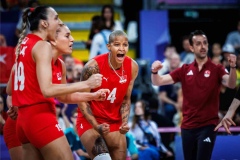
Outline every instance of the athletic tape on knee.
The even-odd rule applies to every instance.
[[[98,155],[92,160],[112,160],[109,154],[110,153],[103,153]]]

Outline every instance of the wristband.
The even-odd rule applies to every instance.
[[[233,67],[230,66],[230,68],[235,68],[236,69],[237,68],[236,65]]]
[[[158,74],[158,72],[155,72],[151,71],[152,74]]]

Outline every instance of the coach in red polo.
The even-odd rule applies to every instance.
[[[214,130],[219,121],[218,115],[219,105],[219,94],[221,85],[231,88],[235,88],[236,84],[236,56],[232,54],[229,55],[228,59],[231,68],[230,73],[221,65],[215,65],[208,56],[208,42],[206,34],[200,30],[196,30],[190,34],[189,39],[191,51],[195,54],[195,61],[190,64],[184,64],[182,67],[175,70],[168,74],[162,76],[157,74],[162,67],[162,65],[160,61],[153,62],[152,67],[152,73],[151,77],[153,85],[161,86],[171,84],[178,82],[182,82],[183,102],[183,120],[181,126],[182,143],[183,147],[184,157],[185,160],[210,160],[217,133]]]

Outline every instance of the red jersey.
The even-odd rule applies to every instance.
[[[59,57],[55,62],[54,64],[52,59],[52,83],[57,84],[61,84],[62,76],[62,65],[61,61],[62,61]]]
[[[219,100],[220,88],[222,84],[222,79],[223,75],[228,74],[222,65],[216,65],[212,62],[210,58],[203,66],[201,71],[199,71],[196,61],[190,64],[185,64],[180,68],[177,69],[170,73],[171,77],[173,78],[174,82],[182,82],[183,102],[183,106],[182,110],[183,114],[183,119],[181,127],[185,129],[191,129],[213,124],[216,125],[218,122]]]
[[[108,61],[108,53],[100,55],[94,58],[98,64],[100,73],[101,74],[103,75],[102,85],[98,88],[91,90],[91,92],[95,92],[101,88],[105,88],[110,90],[110,92],[107,96],[106,100],[104,101],[91,101],[90,104],[92,111],[93,114],[96,119],[99,123],[101,123],[105,122],[110,124],[113,123],[121,122],[122,119],[120,113],[120,109],[123,101],[128,89],[129,84],[132,78],[132,68],[131,64],[132,62],[131,58],[130,58],[126,56],[123,63],[122,67],[120,69],[116,70],[117,74],[110,67]],[[123,79],[121,82],[119,76],[122,76],[122,72],[123,74]]]
[[[37,42],[42,40],[41,38],[36,35],[32,34],[28,34],[24,39],[21,44],[21,48],[20,53],[18,57],[17,63],[15,65],[15,69],[12,76],[13,80],[12,81],[12,100],[13,106],[17,106],[20,107],[34,105],[40,103],[49,102],[53,104],[54,104],[54,99],[52,98],[45,98],[42,93],[39,85],[36,73],[36,63],[33,61],[32,56],[32,49]],[[57,72],[62,71],[62,66],[55,71]],[[53,82],[57,82],[55,77],[53,77]],[[56,74],[54,70],[53,75],[53,76]],[[53,69],[56,68],[57,67],[53,67]],[[59,62],[56,63],[59,64]]]

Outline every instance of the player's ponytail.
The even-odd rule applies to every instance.
[[[16,56],[15,63],[17,60],[20,52],[20,48],[22,41],[24,38],[25,37],[28,24],[28,15],[31,10],[30,8],[26,8],[23,13],[22,18],[22,23],[23,21],[22,25],[22,29],[18,42],[16,49]]]

